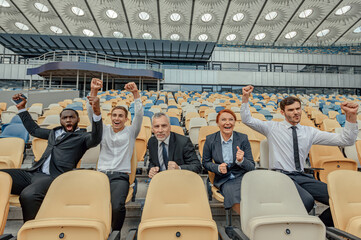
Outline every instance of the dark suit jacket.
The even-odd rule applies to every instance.
[[[233,141],[232,145],[233,155],[233,163],[227,167],[227,173],[223,174],[218,171],[218,166],[224,162],[222,152],[221,139],[221,135],[220,131],[215,133],[207,136],[203,151],[203,156],[202,163],[205,169],[215,173],[214,185],[218,188],[225,182],[229,179],[231,172],[236,178],[248,172],[255,169],[255,164],[253,158],[249,141],[247,135],[234,131],[233,132]],[[237,147],[238,145],[243,152],[244,150],[244,159],[241,165],[236,164],[236,159]]]
[[[168,157],[169,161],[174,161],[180,166],[182,170],[189,170],[198,173],[201,171],[201,164],[198,158],[193,145],[188,137],[187,137],[171,132],[169,142]],[[160,166],[158,156],[158,140],[154,136],[149,139],[148,143],[149,157],[149,164],[148,173],[151,167]]]
[[[76,167],[77,164],[87,149],[97,146],[101,142],[102,136],[102,120],[96,122],[92,121],[92,132],[87,133],[83,130],[79,130],[75,132],[67,132],[61,140],[55,140],[55,131],[62,127],[57,127],[51,130],[49,129],[41,128],[36,124],[27,111],[19,113],[19,115],[26,129],[32,136],[48,140],[48,145],[39,161],[34,163],[32,167],[27,170],[33,171],[41,167],[50,154],[51,156],[49,170],[51,176],[55,177]]]

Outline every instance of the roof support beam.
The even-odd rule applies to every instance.
[[[355,20],[355,23],[351,25],[348,29],[341,34],[331,45],[333,45],[345,35],[348,31],[354,27],[355,27],[355,26],[361,19],[360,17],[356,22]]]
[[[247,43],[252,32],[260,16],[263,11],[263,10],[265,7],[268,1],[269,0],[265,0],[262,7],[261,8],[258,14],[256,19],[253,24],[251,30],[250,30],[246,39],[244,43],[246,44]]]
[[[159,39],[162,39],[162,34],[161,23],[160,8],[159,1],[157,1],[157,5],[158,17],[159,34]]]
[[[35,31],[39,34],[40,34],[40,33],[30,21],[27,17],[20,9],[14,2],[13,0],[10,0],[11,2],[14,6],[23,16]]]
[[[72,35],[72,34],[67,26],[63,20],[58,12],[55,8],[53,4],[52,4],[50,0],[48,0],[49,5],[50,5],[58,17],[59,19],[62,23],[65,28],[70,35]]]
[[[124,0],[121,0],[122,8],[123,6],[124,14],[126,19],[126,23],[127,23],[130,35],[130,38],[134,38],[133,37],[129,21],[125,7]]]
[[[218,42],[220,38],[221,33],[224,25],[225,20],[227,16],[229,8],[231,1],[232,0],[228,0],[228,3],[226,9],[224,13],[224,16],[222,21],[221,26],[219,30],[219,33],[216,41]]]
[[[103,37],[102,31],[101,30],[91,9],[87,0],[84,0],[87,7],[89,11],[96,26],[101,36]]]
[[[193,23],[193,18],[194,12],[195,0],[192,0],[191,16],[190,22],[189,31],[188,41],[191,41],[191,35]]]
[[[305,40],[301,45],[302,46],[304,45],[315,32],[322,24],[329,16],[343,1],[344,0],[339,0],[339,1],[335,6],[323,19],[314,29],[311,33]]]

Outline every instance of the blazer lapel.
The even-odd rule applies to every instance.
[[[221,140],[222,142],[221,135],[220,131],[218,131],[216,135],[215,142],[215,155],[214,159],[220,159],[221,164],[222,163],[224,162],[223,158],[222,149]]]
[[[155,165],[159,167],[160,167],[160,165],[158,155],[158,142],[156,138],[154,137],[153,137],[149,140],[153,141],[151,142],[151,146],[153,146],[154,151],[150,151],[154,153],[152,154],[152,159],[154,159]]]
[[[170,136],[168,150],[169,151],[168,154],[168,160],[170,161],[174,161],[174,157],[172,156],[174,156],[175,148],[175,135],[172,131],[170,134]]]

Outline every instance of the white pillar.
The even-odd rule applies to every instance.
[[[157,79],[157,91],[161,90],[160,89],[160,79]]]
[[[49,83],[49,90],[51,88],[52,76],[52,72],[50,72]]]
[[[83,93],[83,97],[85,97],[86,87],[86,71],[84,74],[84,82]]]
[[[79,90],[79,70],[77,70],[77,74],[76,83],[76,90]]]
[[[33,87],[32,86],[32,75],[30,75],[30,79],[29,88]]]

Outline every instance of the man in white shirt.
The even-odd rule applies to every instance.
[[[242,122],[248,126],[266,136],[269,144],[269,161],[274,164],[270,168],[279,170],[290,177],[294,182],[305,206],[308,212],[313,208],[314,199],[324,204],[329,205],[329,198],[326,184],[320,181],[316,180],[310,175],[304,173],[304,165],[310,149],[313,144],[339,146],[347,146],[355,143],[358,131],[357,120],[357,114],[358,104],[351,102],[344,102],[340,105],[346,115],[346,123],[343,132],[340,134],[325,132],[312,127],[300,125],[301,116],[302,112],[300,99],[293,97],[287,97],[280,102],[281,114],[285,115],[285,121],[281,122],[269,121],[262,121],[251,117],[249,106],[249,97],[255,87],[252,86],[243,87],[243,93],[241,111]],[[326,226],[333,226],[332,218],[329,207],[319,216]]]
[[[133,94],[134,98],[135,112],[131,126],[124,126],[128,119],[128,110],[122,106],[115,106],[111,111],[111,125],[103,125],[103,136],[100,145],[101,149],[97,166],[98,171],[105,173],[109,177],[111,192],[112,214],[112,227],[113,231],[120,231],[124,222],[126,212],[125,203],[129,189],[129,175],[131,172],[131,160],[136,139],[140,131],[143,118],[143,108],[138,88],[134,82],[130,82],[125,85],[125,89]],[[97,96],[98,91],[102,88],[102,80],[94,78],[91,83],[91,91],[90,96]],[[87,107],[89,118],[92,114],[92,109],[89,105]]]

